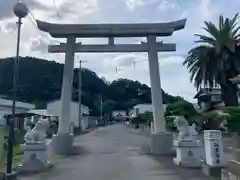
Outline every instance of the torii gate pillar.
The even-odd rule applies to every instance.
[[[67,38],[67,44],[62,43],[58,45],[49,45],[49,52],[54,53],[66,53],[63,80],[61,99],[61,113],[58,130],[58,134],[53,137],[53,146],[55,152],[59,154],[68,154],[71,152],[73,145],[73,135],[70,134],[70,107],[72,87],[73,75],[74,53],[77,52],[86,52],[90,53],[97,52],[148,52],[149,60],[149,65],[153,111],[153,116],[154,120],[151,138],[151,152],[154,154],[158,154],[163,155],[172,153],[172,134],[167,132],[165,128],[164,110],[162,100],[162,94],[159,69],[158,56],[157,52],[170,51],[175,51],[176,47],[175,44],[168,43],[156,42],[156,36],[171,36],[173,32],[184,28],[186,23],[186,18],[178,21],[166,23],[156,23],[134,24],[53,24],[40,21],[37,20],[38,29],[49,33],[52,37],[59,38]],[[114,44],[114,37],[147,37],[147,43],[137,44]],[[109,38],[109,44],[93,45],[84,45],[75,43],[75,38]]]
[[[172,134],[166,131],[166,128],[164,114],[164,110],[162,97],[162,93],[160,77],[159,65],[158,58],[158,52],[156,49],[156,36],[147,36],[147,41],[149,49],[148,48],[148,53],[149,69],[150,75],[151,93],[153,109],[153,118],[154,120],[152,126],[153,124],[151,131],[152,131],[151,136],[151,151],[152,153],[157,155],[166,154],[173,154],[171,146],[172,148],[173,141]]]
[[[72,133],[71,135],[70,126],[71,119],[70,112],[72,97],[73,72],[74,66],[75,41],[75,37],[73,36],[68,36],[67,39],[67,43],[65,55],[65,63],[63,73],[63,77],[61,95],[60,117],[59,120],[60,120],[58,128],[58,134],[54,134],[52,138],[52,143],[53,151],[57,154],[69,154],[72,152],[73,144],[73,139],[74,135]]]

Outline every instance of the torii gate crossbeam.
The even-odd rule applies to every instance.
[[[39,29],[49,33],[52,37],[59,38],[66,38],[68,42],[57,45],[49,45],[49,52],[54,53],[65,53],[65,60],[61,98],[61,112],[59,126],[57,135],[53,137],[53,147],[55,152],[61,154],[71,153],[73,141],[72,135],[69,134],[70,120],[70,106],[72,90],[74,59],[74,53],[77,52],[103,52],[148,52],[149,65],[152,101],[153,107],[153,116],[154,120],[153,124],[151,142],[151,151],[155,154],[167,154],[171,153],[172,143],[172,134],[168,133],[165,128],[164,111],[162,100],[162,96],[158,58],[158,52],[167,51],[176,51],[176,45],[171,43],[156,42],[156,36],[171,36],[174,31],[180,30],[185,27],[186,19],[183,20],[166,23],[127,24],[53,24],[36,20]],[[109,38],[108,44],[94,45],[84,45],[80,43],[76,43],[76,38],[80,37],[88,38],[97,37]],[[113,39],[117,37],[147,37],[147,43],[135,44],[115,44]]]

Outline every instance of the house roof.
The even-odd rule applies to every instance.
[[[152,107],[152,104],[150,103],[148,104],[138,104],[133,107],[134,108],[142,107],[144,106],[147,107],[145,106]]]
[[[131,109],[137,108],[146,107],[153,108],[153,105],[149,103],[150,104],[138,104],[132,107],[134,108]],[[167,106],[166,104],[163,104],[163,105],[164,110]]]
[[[194,99],[196,99],[202,96],[211,95],[221,95],[221,88],[201,88],[194,97]]]
[[[56,100],[49,101],[48,104],[51,103],[58,102],[62,100],[60,99],[54,99]],[[85,105],[82,104],[82,107],[90,109],[89,108],[89,107]],[[73,101],[72,99],[71,103],[80,104],[76,101]]]
[[[16,107],[28,109],[34,109],[35,107],[35,105],[33,104],[21,102],[17,101],[16,103]],[[5,106],[12,106],[12,100],[0,98],[0,105]]]
[[[48,109],[34,109],[29,111],[28,112],[28,113],[36,115],[44,116],[49,117],[56,117],[53,115],[48,113],[47,110]]]

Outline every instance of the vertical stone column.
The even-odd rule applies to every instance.
[[[73,76],[74,60],[74,56],[75,50],[74,52],[75,41],[75,37],[73,36],[69,36],[71,37],[67,37],[66,52],[65,57],[65,61],[64,68],[62,85],[61,98],[61,110],[59,126],[58,131],[59,134],[69,134],[70,128],[70,108],[72,97],[72,92]]]
[[[173,153],[173,138],[172,134],[168,133],[167,132],[165,127],[164,110],[162,99],[162,92],[161,88],[160,75],[157,50],[156,47],[156,36],[152,35],[147,37],[148,50],[149,66],[150,77],[151,89],[151,93],[153,109],[153,119],[154,119],[151,137],[151,152],[152,154],[161,155],[168,155]]]
[[[226,164],[226,159],[225,155],[223,151],[222,137],[221,132],[220,130],[205,130],[204,133],[205,153],[206,159],[202,166],[203,172],[208,175],[210,176],[219,177],[217,178],[221,177],[222,173],[222,170]]]
[[[226,164],[226,160],[224,156],[223,148],[221,131],[219,130],[205,130],[204,133],[205,152],[206,156],[206,164],[212,167],[222,167]]]
[[[149,65],[150,79],[151,87],[151,91],[153,110],[153,117],[154,121],[153,128],[153,133],[156,134],[160,132],[164,132],[166,131],[165,129],[164,110],[162,100],[162,92],[161,88],[160,75],[158,59],[158,53],[156,49],[156,36],[148,36],[147,38],[149,50],[148,51]]]
[[[72,95],[73,73],[74,64],[75,42],[75,38],[74,36],[71,36],[67,37],[65,60],[62,85],[60,112],[61,111],[60,115],[58,131],[58,134],[54,135],[53,136],[52,140],[53,148],[54,153],[66,155],[71,153],[72,152],[73,144],[73,134],[71,134],[70,129],[70,114]]]

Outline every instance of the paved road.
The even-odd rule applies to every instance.
[[[180,171],[173,166],[170,157],[166,159],[156,159],[146,154],[143,149],[148,144],[148,139],[135,133],[123,124],[118,124],[100,128],[92,133],[86,134],[75,139],[76,145],[82,147],[78,148],[79,154],[74,155],[69,158],[49,172],[36,175],[36,176],[26,177],[22,178],[25,180],[40,180],[44,179],[49,180],[116,180],[175,180],[192,179],[196,180],[203,179],[207,179],[198,175],[197,171],[183,170]],[[189,174],[194,177],[185,177],[184,174]]]

